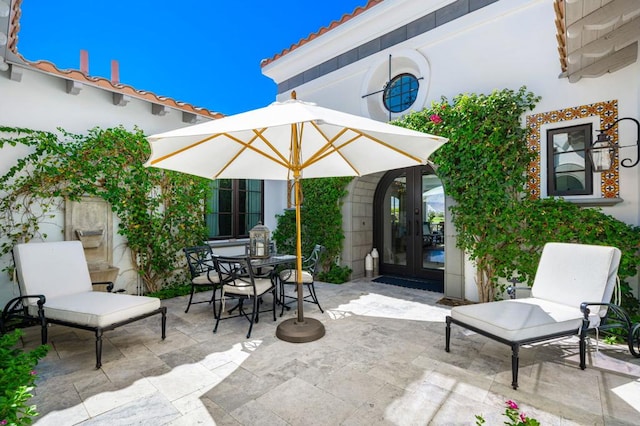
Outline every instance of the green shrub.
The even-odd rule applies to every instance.
[[[27,352],[15,347],[22,335],[22,330],[14,330],[13,332],[0,336],[0,424],[17,425],[30,425],[33,417],[37,416],[36,406],[27,404],[32,396],[31,392],[35,386],[36,374],[35,367],[40,359],[46,355],[49,348],[45,345],[40,346],[33,350]]]
[[[347,195],[346,186],[353,179],[350,177],[338,177],[334,178],[325,178],[305,179],[301,181],[303,197],[303,205],[301,209],[302,238],[302,253],[305,257],[312,251],[315,244],[321,244],[326,248],[321,260],[321,271],[328,271],[334,267],[336,258],[341,254],[344,237],[342,226],[341,199]],[[275,240],[279,252],[286,253],[296,253],[296,211],[291,209],[277,216],[277,226],[271,236]],[[346,269],[342,269],[342,276]],[[348,278],[340,282],[345,282]]]
[[[0,131],[10,136],[0,139],[0,148],[19,145],[28,149],[30,153],[16,162],[0,179],[0,236],[0,256],[7,258],[14,245],[37,238],[46,239],[47,235],[41,231],[41,225],[50,220],[62,208],[65,197],[74,200],[83,195],[98,197],[108,202],[119,219],[118,233],[126,238],[132,261],[147,290],[156,291],[179,280],[180,275],[175,272],[184,268],[184,255],[179,251],[183,247],[201,244],[207,237],[204,200],[209,188],[209,180],[186,174],[145,167],[144,163],[150,155],[150,147],[141,129],[129,131],[121,127],[107,129],[93,128],[84,135],[71,134],[60,129],[61,137],[53,133],[0,126]]]
[[[329,283],[340,284],[345,282],[349,280],[352,270],[349,266],[343,266],[332,263],[330,267],[327,271],[323,271],[318,274],[318,280]]]

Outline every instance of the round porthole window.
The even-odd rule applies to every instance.
[[[418,80],[413,74],[404,73],[393,78],[384,89],[383,98],[384,105],[387,110],[394,113],[398,113],[407,110],[412,106],[416,99],[418,94],[419,84]]]

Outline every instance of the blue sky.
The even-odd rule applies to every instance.
[[[358,7],[366,5],[367,0],[321,0],[312,2],[301,0],[244,0],[187,0],[159,2],[155,0],[116,0],[91,2],[76,0],[55,1],[23,0],[20,32],[18,36],[18,51],[29,61],[46,60],[52,62],[61,69],[80,69],[80,49],[89,51],[89,75],[110,78],[111,59],[119,60],[120,82],[144,90],[228,115],[268,105],[276,98],[276,83],[261,74],[260,60],[271,57]]]

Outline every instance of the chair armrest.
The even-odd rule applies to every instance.
[[[596,306],[600,307],[604,306],[608,307],[606,315],[602,318],[600,328],[608,329],[622,327],[630,330],[632,323],[631,319],[625,311],[617,305],[612,303],[598,302],[584,302],[580,304],[580,309],[584,316],[583,321],[589,322],[589,316],[592,311],[588,308],[591,306]]]
[[[109,292],[112,292],[114,287],[114,283],[110,281],[107,281],[103,282],[92,282],[92,286],[99,285],[107,285],[106,289],[108,293]]]
[[[506,290],[508,295],[510,299],[516,299],[516,291],[519,290],[524,290],[531,291],[531,287],[525,286],[527,287],[521,286],[519,286],[509,285]]]
[[[29,320],[33,321],[35,318],[28,314],[27,307],[24,301],[31,299],[37,298],[38,312],[38,319],[42,324],[44,321],[44,305],[46,301],[46,297],[43,295],[27,295],[16,297],[8,301],[3,310],[0,319],[0,331],[5,332],[5,328],[8,322],[12,319],[17,318],[24,322]]]

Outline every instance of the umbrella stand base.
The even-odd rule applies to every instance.
[[[325,328],[321,322],[312,318],[304,318],[304,322],[298,322],[298,318],[296,318],[283,321],[277,326],[276,335],[279,339],[289,342],[296,343],[302,343],[314,341],[319,339],[325,335]]]

